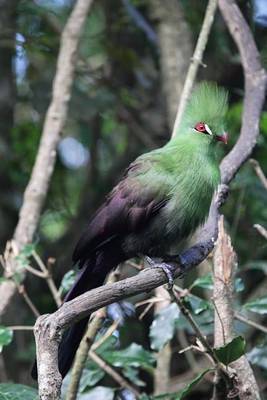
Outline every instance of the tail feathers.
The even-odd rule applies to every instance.
[[[90,316],[89,315],[75,324],[64,332],[62,340],[59,347],[58,359],[58,363],[59,371],[64,379],[65,376],[71,367],[73,361],[77,350],[85,332]],[[92,270],[89,266],[85,266],[78,278],[75,284],[66,297],[64,301],[69,301],[81,294],[87,291],[100,286],[103,284],[105,279],[108,272],[101,269],[97,274],[96,270],[92,275]]]
[[[77,350],[85,332],[90,317],[86,317],[64,332],[62,340],[59,346],[58,361],[58,365],[59,371],[63,379],[70,369],[72,365]]]
[[[88,260],[80,272],[73,286],[63,301],[65,302],[69,301],[87,291],[100,286],[103,284],[107,274],[114,267],[118,264],[113,263],[111,258],[110,263],[103,263],[104,259],[102,257],[98,260]],[[59,346],[58,363],[59,370],[63,378],[70,369],[80,342],[84,334],[90,315],[75,324],[64,332],[62,340]],[[37,364],[35,360],[32,370],[31,375],[34,380],[37,380],[38,376],[37,371]]]

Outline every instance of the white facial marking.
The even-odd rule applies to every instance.
[[[211,129],[210,129],[209,125],[205,124],[206,133],[207,131],[209,135],[212,135]]]
[[[207,124],[205,124],[205,128],[206,132],[210,135],[212,135],[212,131],[211,130]]]

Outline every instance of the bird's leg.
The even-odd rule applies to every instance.
[[[147,256],[145,256],[145,258],[150,267],[154,268],[158,268],[162,269],[167,277],[168,281],[168,290],[171,290],[174,284],[174,274],[179,264],[179,263],[173,261],[175,260],[170,260],[172,264],[165,262],[158,262],[154,261],[151,257]]]

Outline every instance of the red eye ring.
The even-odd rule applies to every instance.
[[[199,132],[206,132],[205,123],[201,122],[200,122],[196,124],[194,128],[196,130]]]

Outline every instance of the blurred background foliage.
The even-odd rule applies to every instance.
[[[35,241],[34,246],[45,262],[50,257],[56,258],[53,270],[58,287],[63,276],[71,267],[71,255],[73,247],[89,218],[121,175],[124,169],[137,155],[163,144],[169,139],[171,128],[167,119],[166,96],[162,89],[162,75],[158,42],[158,22],[152,15],[153,0],[100,0],[95,3],[87,21],[80,45],[73,91],[67,120],[58,149],[57,164]],[[52,82],[54,76],[61,32],[73,4],[72,0],[7,0],[0,3],[0,188],[0,246],[3,253],[7,239],[11,238],[23,197],[23,193],[31,172],[38,146],[45,114],[51,98]],[[175,391],[184,386],[190,365],[187,358],[176,351],[182,347],[176,332],[182,329],[190,342],[192,333],[173,304],[162,317],[164,322],[164,331],[151,309],[141,321],[137,318],[145,307],[138,307],[135,313],[132,307],[116,332],[99,352],[109,362],[116,367],[132,382],[148,393],[153,393],[152,377],[157,352],[171,338],[173,346],[170,390]],[[246,163],[231,185],[231,194],[224,208],[227,224],[239,262],[237,286],[238,307],[267,293],[267,242],[252,226],[258,223],[267,227],[267,194],[250,163]],[[228,152],[238,138],[242,116],[243,76],[239,56],[221,18],[217,13],[204,59],[207,67],[200,70],[199,79],[213,80],[230,90],[230,104],[227,123],[230,138]],[[4,348],[0,369],[3,362],[5,366],[0,375],[0,381],[34,385],[29,376],[30,366],[34,356],[34,342],[32,332],[15,332],[13,336],[8,330],[0,331],[0,345],[12,343]],[[208,292],[212,284],[209,274],[211,265],[210,261],[186,278],[184,284],[191,287],[188,300],[197,319],[207,334],[212,334],[213,311]],[[81,383],[81,398],[114,399],[116,384],[100,368],[88,361]],[[237,328],[247,337],[247,348],[256,367],[258,380],[262,386],[267,373],[265,338],[263,334],[242,325]],[[195,43],[201,26],[207,2],[203,0],[181,0],[183,17],[191,36],[191,47]],[[46,313],[56,309],[45,282],[30,275],[26,283],[27,291],[40,312]],[[266,27],[257,23],[251,1],[239,0],[239,4],[252,30],[263,60],[266,65]],[[6,318],[5,325],[32,325],[35,319],[19,296],[11,313]],[[267,111],[263,111],[261,122],[261,134],[253,154],[267,175]],[[208,380],[196,388],[188,398],[206,398],[212,386]],[[267,302],[254,305],[254,316],[264,322],[267,312]],[[35,398],[35,391],[23,387],[20,400],[26,390],[25,399]],[[62,283],[62,291],[74,277],[68,274]],[[123,269],[123,276],[134,273],[134,269],[128,266]],[[0,390],[4,393],[12,393],[7,383]],[[199,275],[204,276],[204,282],[192,284]],[[131,398],[129,393],[116,392],[116,396]],[[118,313],[111,309],[111,319]],[[247,306],[247,313],[253,307]]]

